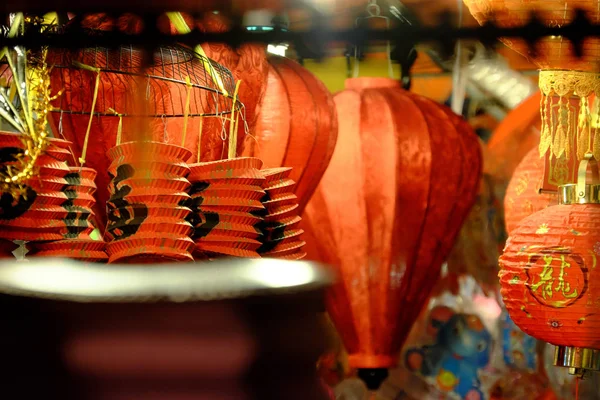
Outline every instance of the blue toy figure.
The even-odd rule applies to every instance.
[[[505,310],[502,320],[503,357],[506,364],[513,369],[529,371],[535,371],[537,367],[537,356],[536,351],[537,343],[535,339],[521,331],[512,320]]]
[[[491,342],[491,335],[485,328],[480,318],[475,315],[465,314],[458,314],[448,307],[439,306],[432,309],[429,318],[428,332],[436,339],[434,344],[408,350],[405,355],[405,362],[408,369],[425,377],[434,379],[438,389],[445,392],[454,394],[461,399],[472,400],[483,400],[484,398],[478,374],[479,369],[484,368],[489,363]]]

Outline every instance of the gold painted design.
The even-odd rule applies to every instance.
[[[519,283],[520,281],[520,280],[519,276],[515,275],[514,277],[510,279],[509,284],[514,285]]]
[[[573,156],[580,160],[584,158],[586,153],[593,153],[596,158],[600,157],[600,143],[598,139],[598,107],[590,101],[600,95],[600,73],[559,70],[540,71],[539,84],[542,95],[540,106],[541,119],[542,123],[539,150],[541,157],[548,155],[556,159],[564,158],[568,162]],[[572,98],[579,99],[578,106],[573,108]],[[551,176],[561,177],[560,170]]]
[[[546,250],[542,252],[531,256],[527,268],[527,272],[529,284],[529,291],[541,304],[557,308],[566,307],[571,304],[579,298],[585,290],[586,286],[586,279],[585,274],[582,268],[584,263],[582,258],[576,255],[570,253],[568,249],[562,248],[555,248]],[[571,275],[571,279],[566,278]]]
[[[549,228],[547,224],[541,224],[536,231],[536,234],[545,234],[549,232]]]

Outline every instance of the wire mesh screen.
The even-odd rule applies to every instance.
[[[184,115],[188,106],[188,116],[216,116],[231,113],[233,106],[232,96],[235,88],[233,76],[227,69],[215,62],[182,47],[161,47],[154,55],[153,64],[144,68],[144,55],[142,51],[128,46],[115,49],[99,48],[88,48],[73,52],[62,50],[50,50],[48,57],[48,64],[53,66],[52,81],[55,91],[62,90],[63,94],[57,100],[55,105],[56,111],[75,114],[112,115],[158,117],[179,117]],[[98,80],[97,100],[93,111],[92,107],[97,78]]]

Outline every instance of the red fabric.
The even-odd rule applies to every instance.
[[[540,158],[538,149],[534,147],[525,157],[516,169],[510,182],[507,188],[504,204],[505,208],[505,218],[506,230],[509,236],[522,220],[532,214],[547,207],[557,203],[556,195],[546,194],[540,194],[539,189],[541,188],[544,172],[544,158]]]
[[[488,153],[484,158],[485,162],[485,173],[492,175],[497,179],[508,181],[519,163],[532,148],[537,148],[539,142],[541,121],[540,116],[540,108],[541,92],[536,92],[506,116],[494,131],[487,145]]]
[[[249,128],[253,130],[256,120],[256,110],[264,92],[268,67],[264,47],[255,45],[244,45],[237,51],[224,44],[205,46],[207,55],[231,70],[236,80],[242,80],[238,99],[244,104]],[[93,119],[85,164],[98,171],[97,183],[98,187],[97,196],[100,211],[99,217],[103,226],[106,220],[104,205],[108,198],[108,186],[109,180],[107,169],[109,163],[105,152],[116,144],[118,116],[105,116]],[[58,90],[65,89],[65,94],[54,103],[58,109],[91,111],[96,76],[94,72],[70,68],[55,68],[52,72],[53,86]],[[211,161],[221,159],[227,155],[227,143],[222,140],[223,132],[229,134],[229,121],[224,124],[220,118],[207,117],[202,120],[202,147],[198,155],[199,118],[189,118],[185,147],[192,151],[193,155],[190,161]],[[133,77],[126,75],[102,72],[96,111],[110,113],[109,107],[120,113],[135,114],[135,99],[132,93],[140,94]],[[122,142],[140,140],[141,131],[153,140],[176,144],[182,144],[184,117],[152,119],[149,127],[138,123],[130,118],[123,118]],[[153,83],[157,89],[148,101],[149,108],[157,115],[181,114],[186,94],[185,85],[163,81]],[[66,114],[62,115],[63,135],[74,143],[73,150],[77,157],[81,156],[89,115]],[[95,14],[86,18],[86,27],[108,30],[115,22],[103,14]],[[86,65],[105,65],[103,52],[95,53],[89,49],[75,57]],[[120,58],[118,68],[134,70],[139,66],[139,60],[130,62],[127,56],[122,56],[116,51],[111,51],[109,57]],[[118,22],[120,27],[136,31],[140,25],[134,17],[123,17]],[[238,154],[242,152],[245,138],[244,123],[240,120],[238,134]],[[203,20],[214,29],[225,26],[221,18],[208,16]],[[49,53],[49,64],[65,65],[65,60],[61,53]],[[53,122],[57,128],[60,123],[61,113],[53,113]],[[202,99],[192,99],[202,104],[208,104],[204,96],[213,97],[207,93],[201,93]],[[171,104],[179,105],[176,113]],[[111,64],[118,63],[112,59]]]
[[[304,214],[307,226],[315,239],[314,247],[320,260],[333,265],[340,275],[340,281],[329,293],[327,303],[328,310],[350,355],[349,362],[353,368],[386,368],[395,365],[397,354],[428,296],[458,232],[476,197],[481,169],[481,155],[479,142],[473,132],[446,108],[426,98],[401,90],[397,81],[383,78],[359,78],[347,80],[347,89],[334,97],[337,110],[340,136],[330,164]]]
[[[307,70],[294,61],[280,57],[272,57],[270,61],[266,92],[262,102],[255,131],[254,138],[247,138],[244,155],[262,158],[267,169],[282,166],[293,168],[290,178],[297,182],[295,193],[298,197],[300,213],[316,188],[332,156],[337,137],[337,120],[333,98],[323,83]]]
[[[500,274],[501,292],[507,309],[514,322],[526,333],[540,340],[556,345],[600,349],[600,315],[598,311],[597,294],[600,289],[597,264],[600,251],[600,204],[584,205],[559,205],[546,208],[524,219],[513,232],[500,259]]]
[[[231,71],[236,82],[241,81],[238,96],[239,100],[245,105],[245,115],[250,134],[254,133],[261,102],[265,93],[269,66],[266,56],[266,50],[264,45],[250,44],[244,44],[237,49],[225,44],[213,43],[201,45],[208,57]],[[221,14],[207,13],[196,24],[201,31],[218,32],[228,29],[229,22]],[[244,125],[240,119],[238,130],[238,154],[242,153],[246,137]],[[217,120],[210,118],[209,124]]]

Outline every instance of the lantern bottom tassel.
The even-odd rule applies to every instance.
[[[583,378],[587,371],[600,371],[600,350],[576,347],[556,346],[555,348],[554,363],[555,366],[569,368],[569,374],[578,376],[578,377]]]
[[[374,391],[379,389],[385,380],[388,378],[389,374],[388,369],[382,368],[362,368],[358,370],[358,376],[365,384],[370,391]]]

